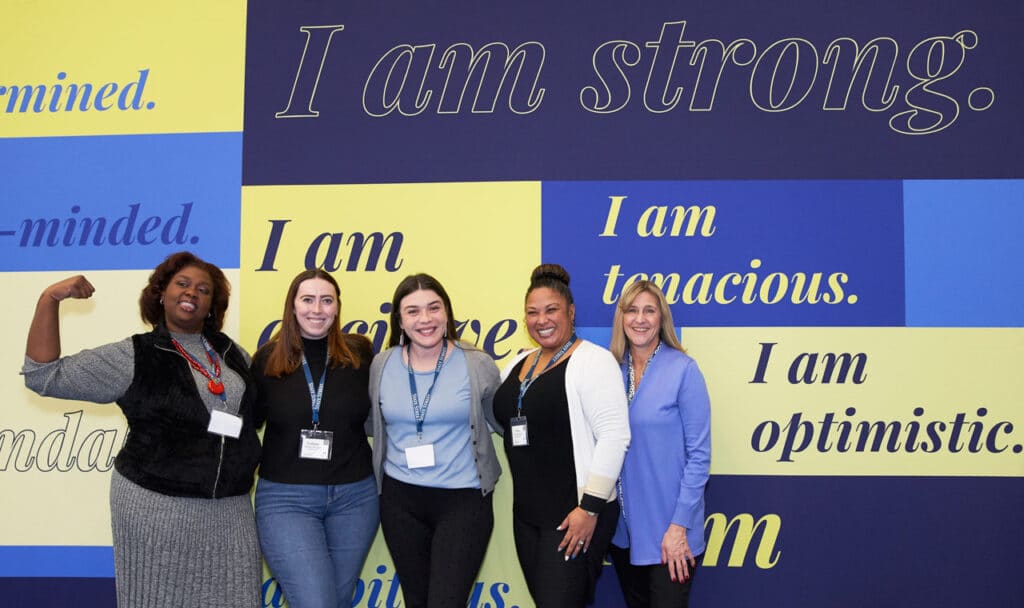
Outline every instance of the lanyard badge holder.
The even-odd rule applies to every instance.
[[[441,349],[431,383],[421,405],[419,399],[411,358],[411,345],[407,347],[408,371],[411,400],[416,427],[418,440],[422,442],[424,422],[434,388],[441,370],[444,364],[448,346],[447,340],[443,340]],[[432,443],[421,444],[406,448],[405,453],[408,468],[412,469],[433,467],[435,463],[434,447]]]
[[[330,460],[332,454],[333,438],[333,431],[318,430],[319,413],[321,405],[329,357],[329,353],[318,385],[314,385],[311,371],[307,359],[303,353],[302,364],[310,395],[312,406],[312,429],[304,429],[300,430],[299,453],[299,459],[324,460]]]
[[[510,418],[510,426],[513,447],[525,447],[529,446],[527,419],[522,413],[523,399],[527,391],[536,379],[533,375],[540,358],[539,352],[521,384],[517,401],[517,415]],[[554,366],[565,354],[578,338],[574,333],[570,338],[549,361],[541,372],[542,374]]]
[[[224,385],[221,379],[221,367],[219,358],[205,337],[200,336],[202,343],[212,370],[207,370],[203,364],[188,353],[176,339],[172,338],[172,344],[179,354],[184,357],[191,367],[207,379],[207,391],[219,397],[221,404],[226,404],[226,397]],[[213,408],[210,413],[210,419],[207,429],[209,433],[237,439],[240,435],[242,427],[242,418],[221,409]]]

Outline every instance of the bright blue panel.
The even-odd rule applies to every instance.
[[[655,276],[661,274],[676,326],[900,326],[904,324],[902,190],[900,181],[697,181],[693,182],[544,182],[542,189],[542,260],[561,264],[569,270],[577,308],[577,324],[590,327],[610,326],[619,292],[630,278],[641,273],[661,284]],[[664,236],[654,236],[660,217]]]
[[[612,332],[610,327],[576,327],[577,335],[581,338],[603,347],[607,348],[610,342]]]
[[[1024,323],[1024,242],[1020,230],[1024,223],[1024,180],[946,180],[942,181],[909,181],[904,184],[906,271],[906,304],[907,326],[982,327],[1022,327]]]
[[[114,576],[113,551],[111,546],[0,546],[0,577],[6,578],[45,577],[107,578]]]
[[[187,249],[222,267],[235,268],[239,266],[241,133],[217,133],[13,139],[0,139],[0,162],[6,175],[0,195],[0,271],[150,269],[171,252]]]

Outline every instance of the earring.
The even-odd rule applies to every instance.
[[[399,342],[399,346],[404,346],[405,340],[405,334],[404,330],[400,330]]]
[[[448,338],[448,328],[447,323],[444,328],[443,338],[446,339]]]
[[[161,296],[159,301],[160,305],[163,305],[164,303],[164,298]]]

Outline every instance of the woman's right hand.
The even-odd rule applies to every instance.
[[[59,323],[59,303],[63,300],[69,298],[83,299],[91,297],[96,289],[83,275],[76,275],[65,279],[46,288],[39,298],[29,331],[26,347],[26,356],[38,363],[46,363],[56,360],[61,354]]]
[[[92,284],[82,275],[75,275],[58,282],[48,287],[44,291],[44,295],[47,295],[55,301],[59,302],[67,298],[86,299],[92,296],[95,290]]]

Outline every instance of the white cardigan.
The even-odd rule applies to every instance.
[[[627,404],[621,370],[610,351],[582,339],[566,364],[566,388],[578,492],[578,498],[582,501],[584,493],[610,502],[615,499],[616,484],[630,440]],[[501,372],[502,382],[506,379],[518,362],[536,351],[536,349],[518,354]]]

